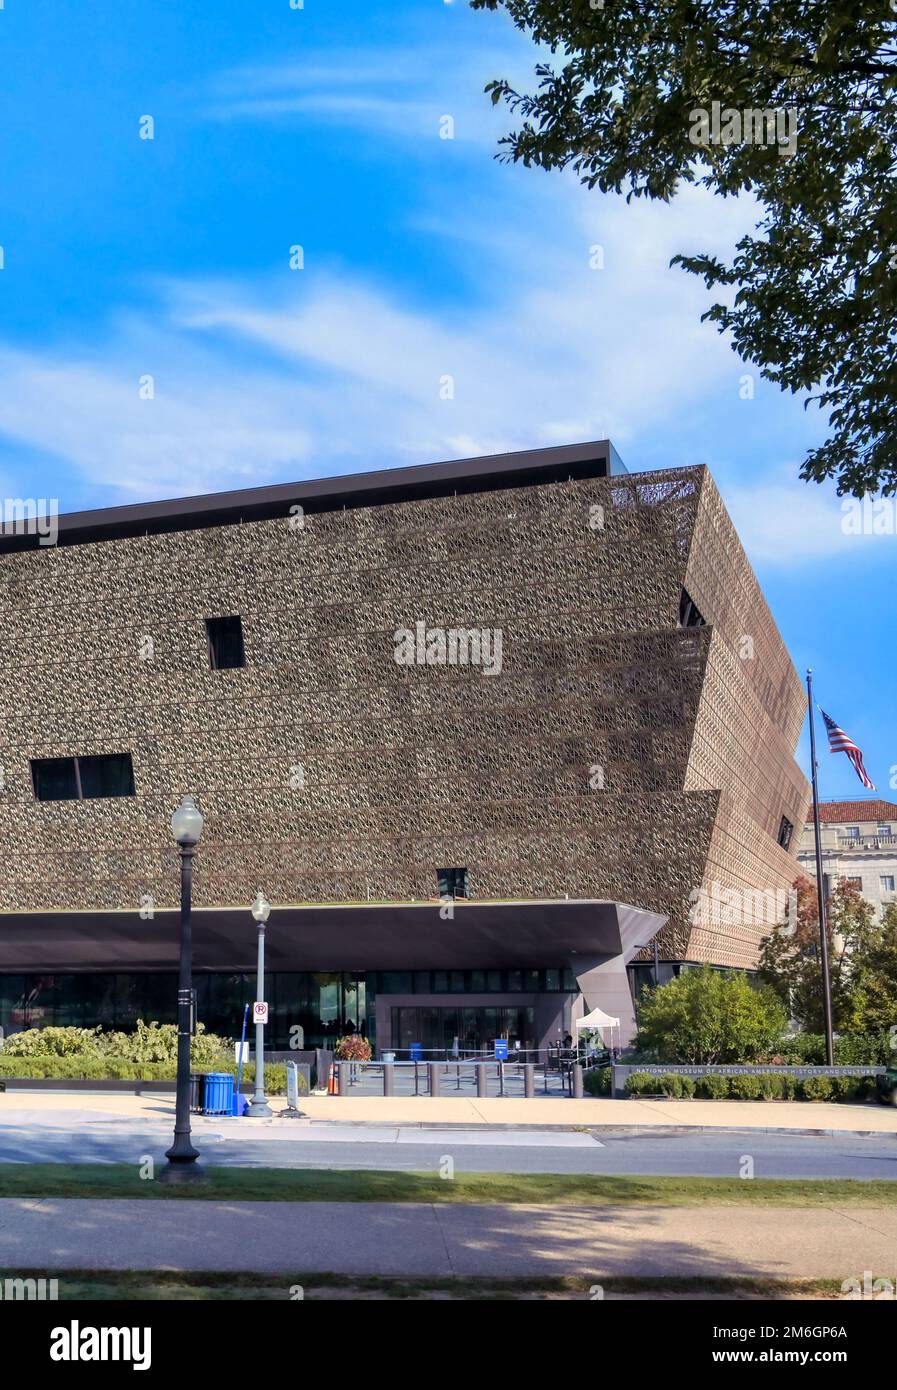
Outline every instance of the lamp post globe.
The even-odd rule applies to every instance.
[[[180,853],[181,887],[179,948],[177,1074],[174,1142],[165,1155],[169,1161],[168,1174],[172,1176],[199,1172],[192,1166],[200,1155],[191,1142],[190,1111],[190,1063],[192,1012],[192,941],[191,922],[193,857],[203,829],[204,819],[193,798],[185,794],[171,819],[171,831]]]
[[[171,831],[176,842],[181,846],[195,846],[200,839],[204,825],[204,819],[192,796],[185,795],[171,818]]]
[[[272,1113],[265,1094],[264,1085],[264,1023],[256,1019],[255,1079],[255,1091],[248,1110],[248,1117],[270,1117]],[[264,1002],[264,971],[265,927],[271,911],[271,905],[259,887],[251,912],[258,929],[257,981],[256,990],[256,1002]]]
[[[251,909],[253,917],[257,923],[261,925],[267,922],[269,916],[271,911],[271,905],[266,899],[260,887]]]

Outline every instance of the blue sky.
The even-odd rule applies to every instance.
[[[861,746],[880,793],[897,800],[893,631],[896,535],[845,535],[835,490],[797,481],[803,452],[823,434],[815,412],[756,379],[753,399],[742,399],[745,367],[700,316],[708,301],[701,285],[668,264],[675,251],[725,251],[752,222],[752,207],[687,190],[668,207],[636,205],[582,190],[571,177],[498,165],[492,154],[508,120],[481,92],[495,75],[527,83],[535,52],[503,15],[471,13],[461,0],[308,0],[297,10],[286,0],[117,0],[6,0],[0,15],[0,246],[0,487],[7,496],[57,497],[63,510],[609,436],[631,470],[706,462],[724,495],[799,671],[814,665],[819,700]],[[853,796],[862,790],[846,758],[821,753],[823,796]],[[440,399],[440,378],[454,376],[454,400]],[[290,269],[290,247],[303,247],[304,270]],[[602,246],[604,269],[590,268],[590,247]],[[154,399],[141,399],[139,382],[152,375]],[[154,120],[154,139],[139,138],[144,116]],[[439,138],[451,116],[454,139]]]

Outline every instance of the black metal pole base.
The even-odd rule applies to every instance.
[[[192,1145],[189,1132],[185,1134],[176,1134],[172,1145],[164,1154],[171,1164],[182,1166],[193,1165],[199,1157],[199,1151]]]
[[[196,1184],[206,1180],[207,1174],[204,1166],[196,1162],[169,1160],[159,1171],[156,1180],[166,1185]]]

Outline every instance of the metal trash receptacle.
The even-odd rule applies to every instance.
[[[234,1086],[234,1078],[232,1073],[207,1073],[205,1077],[203,1114],[232,1114],[232,1109]]]
[[[190,1073],[190,1097],[189,1108],[191,1113],[199,1114],[203,1112],[204,1098],[204,1085],[206,1077],[204,1073]]]

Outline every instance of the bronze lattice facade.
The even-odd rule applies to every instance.
[[[8,656],[0,681],[0,828],[6,853],[0,905],[9,922],[40,914],[134,914],[147,902],[168,910],[176,904],[176,869],[167,820],[184,790],[194,794],[207,819],[196,869],[197,903],[209,909],[248,905],[260,881],[277,904],[435,900],[439,866],[465,866],[472,900],[600,900],[629,905],[669,919],[660,938],[662,958],[750,967],[763,927],[695,921],[695,894],[715,882],[743,892],[787,889],[798,867],[779,841],[782,821],[801,826],[808,788],[793,759],[803,715],[802,688],[713,482],[704,467],[635,474],[614,473],[608,445],[505,458],[406,471],[393,487],[344,481],[234,494],[225,510],[184,503],[84,515],[62,525],[57,546],[0,541],[0,607]],[[35,796],[34,760],[131,754],[134,795],[41,801]],[[397,664],[396,632],[424,628],[501,633],[500,671],[479,665]],[[211,669],[206,619],[239,614],[246,658],[240,669]]]

